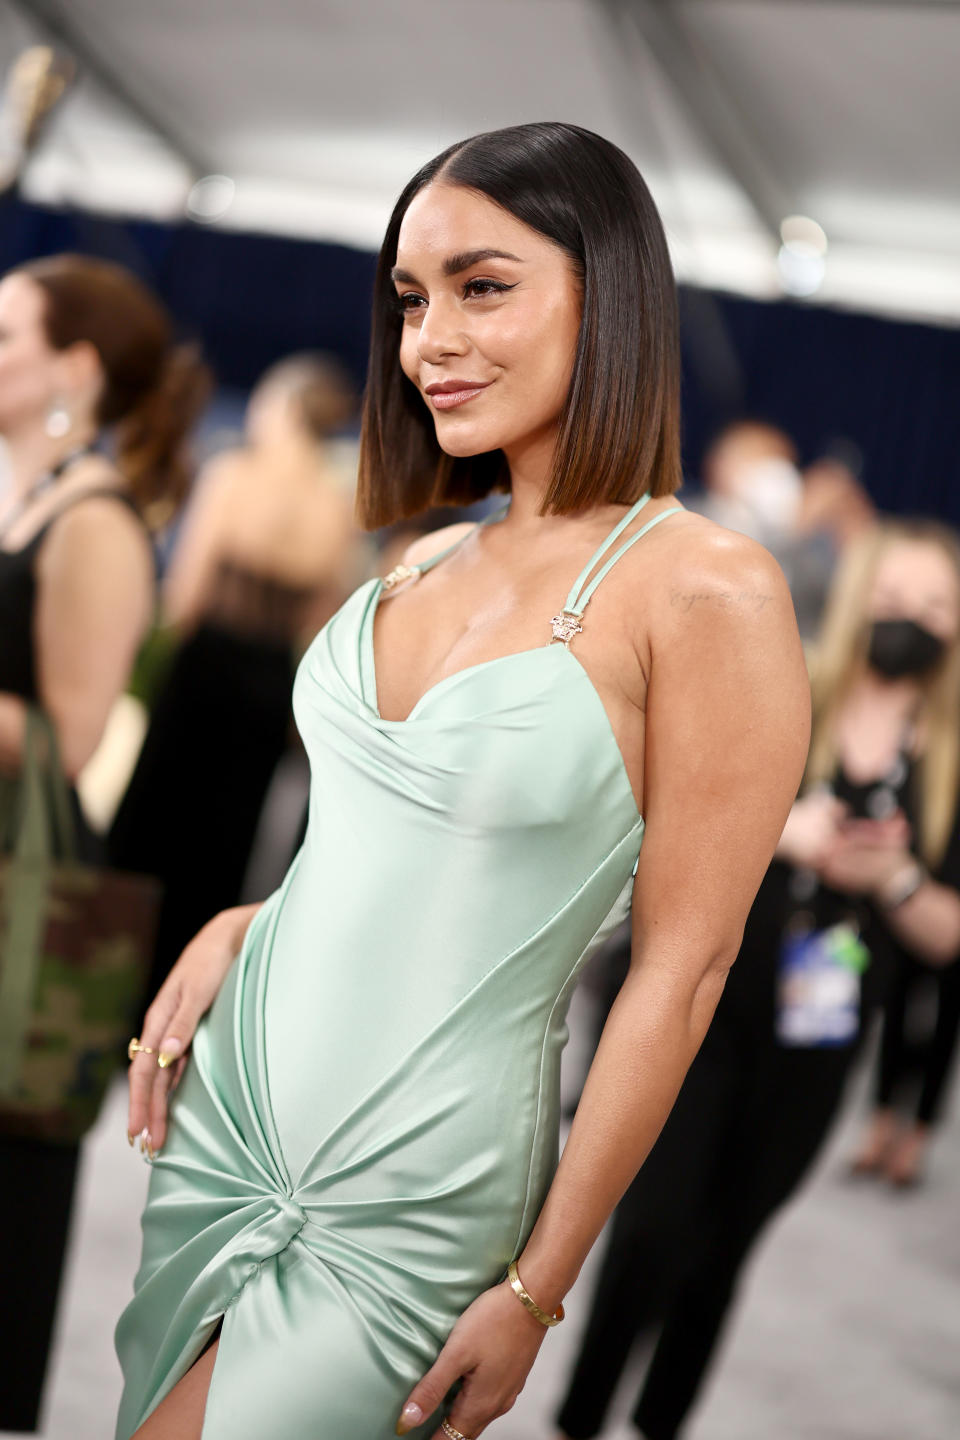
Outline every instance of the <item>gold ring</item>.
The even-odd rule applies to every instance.
[[[441,1423],[441,1428],[444,1434],[452,1440],[468,1440],[468,1438],[451,1424],[448,1419],[444,1418]]]
[[[155,1050],[141,1044],[138,1037],[133,1037],[129,1042],[127,1052],[129,1061],[132,1061],[136,1053],[155,1054]]]

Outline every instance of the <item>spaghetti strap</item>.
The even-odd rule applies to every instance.
[[[68,498],[66,502],[51,514],[37,535],[43,534],[66,512],[87,499],[98,498],[116,499],[126,508],[146,527],[146,523],[142,511],[133,496],[127,491],[112,486],[97,486],[85,491],[76,492]]]
[[[651,498],[649,492],[645,492],[627,512],[592,555],[575,581],[568,596],[564,609],[571,613],[576,613],[573,609],[579,592],[587,580],[595,566],[609,548],[636,516],[647,504]]]
[[[654,527],[669,516],[682,511],[683,506],[673,506],[661,512],[641,527],[615,550],[603,564],[592,580],[588,580],[593,571],[624,531],[651,499],[650,492],[645,492],[629,509],[592,555],[572,586],[563,610],[551,619],[552,637],[548,644],[559,641],[568,646],[572,636],[582,631],[581,620],[586,607],[599,585],[619,559]],[[506,513],[511,503],[508,499],[503,505],[483,518],[450,545],[415,566],[399,565],[380,581],[382,590],[388,590],[409,579],[419,577],[456,550],[482,526],[500,520]]]
[[[444,548],[424,561],[411,566],[399,564],[382,579],[381,588],[388,591],[402,582],[422,575],[431,569],[438,563],[456,550],[481,527],[503,518],[510,506],[509,498],[504,504],[477,522],[467,531],[450,545]]]
[[[599,585],[621,557],[661,521],[682,510],[683,506],[673,506],[661,512],[646,523],[616,549],[589,583],[586,583],[592,571],[631,522],[651,498],[649,492],[645,492],[610,533],[594,553],[572,586],[562,611],[551,619],[553,633],[548,645],[558,641],[568,646],[574,635],[583,631],[581,621],[586,607]]]
[[[578,598],[573,591],[568,599],[567,609],[581,616],[587,604],[599,585],[617,561],[638,541],[663,520],[676,513],[680,513],[683,507],[675,506],[661,512],[643,526],[617,549]],[[571,607],[568,600],[575,602]]]
[[[76,492],[48,516],[40,528],[16,551],[6,551],[2,553],[11,554],[25,553],[38,546],[61,516],[83,501],[93,498],[113,498],[119,500],[134,516],[141,523],[152,543],[152,538],[143,514],[134,498],[127,492],[111,486],[98,486],[88,490]]]

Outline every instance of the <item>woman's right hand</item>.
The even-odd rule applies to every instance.
[[[839,835],[841,826],[848,814],[848,807],[830,792],[823,790],[815,790],[794,802],[776,850],[776,857],[794,866],[819,871],[825,863]]]
[[[188,1059],[189,1048],[200,1019],[211,1006],[233,961],[238,955],[249,924],[260,907],[256,904],[224,910],[207,923],[184,949],[146,1012],[139,1042],[156,1053],[135,1053],[129,1068],[129,1103],[128,1140],[132,1146],[139,1136],[142,1152],[154,1156],[166,1139],[168,1096],[179,1082]]]

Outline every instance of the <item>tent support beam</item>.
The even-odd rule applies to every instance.
[[[194,179],[215,171],[217,167],[209,163],[195,150],[191,142],[180,136],[167,120],[156,112],[137,95],[117,70],[92,48],[82,30],[67,18],[57,0],[8,0],[27,22],[40,29],[50,43],[72,55],[77,62],[81,77],[86,76],[156,135],[188,168]]]
[[[640,41],[653,56],[703,138],[747,198],[772,238],[779,244],[781,220],[795,208],[758,147],[750,125],[700,46],[694,43],[670,0],[600,0],[600,6],[612,25],[628,68],[630,48]]]

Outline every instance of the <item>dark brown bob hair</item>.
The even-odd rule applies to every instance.
[[[664,230],[650,193],[633,162],[615,145],[586,129],[559,122],[538,122],[486,132],[454,145],[424,166],[405,187],[389,220],[376,271],[369,370],[362,429],[357,506],[359,522],[371,529],[414,515],[432,505],[472,503],[495,490],[509,490],[509,471],[502,451],[453,458],[440,449],[431,417],[417,389],[402,372],[398,356],[402,319],[391,278],[402,220],[413,198],[434,180],[483,194],[569,254],[582,285],[582,318],[570,386],[562,416],[553,475],[543,502],[542,513],[572,513],[603,503],[631,503],[647,489],[655,497],[674,493],[681,484],[679,403],[680,367],[676,291]]]

